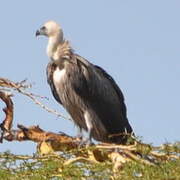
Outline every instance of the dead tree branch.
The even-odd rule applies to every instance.
[[[167,153],[162,153],[162,147],[154,149],[148,145],[137,141],[132,145],[128,145],[102,144],[94,145],[88,148],[79,148],[80,139],[66,135],[68,134],[58,133],[49,132],[45,131],[38,126],[34,126],[26,127],[23,125],[18,125],[18,129],[12,129],[13,117],[13,103],[11,99],[11,94],[5,93],[7,92],[0,91],[0,99],[7,105],[3,110],[5,114],[5,118],[0,125],[1,132],[0,143],[4,139],[8,141],[26,141],[28,140],[37,143],[37,149],[40,155],[53,154],[58,151],[63,152],[69,153],[69,155],[73,155],[74,158],[68,159],[64,159],[64,166],[74,163],[78,162],[99,163],[107,161],[112,162],[113,166],[113,172],[115,173],[122,169],[124,163],[131,161],[137,161],[143,164],[153,166],[157,165],[159,161],[166,160],[171,158],[176,159],[180,158],[179,153],[173,155],[170,151]],[[69,119],[44,105],[36,99],[38,97],[43,98],[45,97],[38,96],[28,92],[24,90],[32,86],[25,84],[26,80],[19,83],[15,83],[6,79],[0,78],[0,87],[12,89],[30,98],[34,102],[47,111],[57,115],[66,119]],[[167,146],[168,147],[163,147],[165,149],[172,148]]]
[[[0,96],[1,100],[5,102],[6,106],[3,110],[6,116],[5,117],[4,121],[0,124],[1,132],[0,143],[2,143],[3,139],[3,138],[6,134],[6,137],[10,132],[12,126],[13,116],[13,103],[10,97],[11,95],[7,93],[0,91]]]
[[[27,88],[31,88],[33,86],[30,84],[26,84],[26,80],[24,80],[20,82],[15,83],[15,82],[9,80],[4,78],[0,78],[0,86],[4,88],[10,88],[10,90],[12,89],[17,92],[22,94],[30,98],[34,103],[38,105],[42,108],[46,110],[47,112],[52,113],[59,117],[69,120],[70,120],[72,119],[61,114],[55,110],[48,107],[38,100],[36,99],[39,98],[47,99],[47,97],[43,97],[39,95],[36,95],[32,93],[27,92],[26,90]]]

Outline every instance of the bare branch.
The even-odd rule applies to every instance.
[[[36,95],[32,93],[27,92],[25,89],[30,88],[33,86],[30,84],[25,84],[27,80],[24,80],[20,82],[14,83],[14,82],[7,79],[1,78],[0,79],[0,86],[4,88],[10,88],[28,97],[36,104],[50,113],[52,113],[59,117],[69,120],[70,120],[72,119],[61,114],[55,110],[48,107],[38,100],[36,99],[37,97],[40,98],[48,99],[47,97],[43,97],[39,95]]]
[[[5,102],[6,106],[7,107],[2,110],[5,112],[6,116],[4,120],[0,125],[1,131],[2,131],[0,139],[1,144],[2,143],[4,135],[6,134],[4,133],[9,133],[11,129],[12,125],[13,117],[13,103],[10,97],[11,95],[4,92],[0,91],[0,98],[3,99],[1,100]]]
[[[113,164],[113,170],[114,174],[124,167],[124,164],[130,161],[137,161],[141,163],[146,165],[155,166],[160,161],[170,159],[172,158],[177,159],[179,158],[179,154],[163,153],[159,150],[167,148],[168,147],[159,147],[149,148],[149,145],[139,142],[134,139],[135,143],[132,145],[122,145],[110,144],[104,143],[95,145],[88,148],[84,147],[79,149],[80,139],[66,135],[68,134],[60,133],[59,134],[45,131],[38,126],[34,126],[26,127],[23,125],[18,125],[18,129],[12,130],[13,114],[13,103],[11,99],[11,95],[6,92],[0,91],[0,99],[5,102],[6,106],[3,110],[6,116],[4,120],[0,125],[2,133],[1,132],[0,143],[4,139],[8,141],[25,141],[27,140],[32,141],[38,144],[37,147],[39,154],[43,155],[51,153],[55,154],[54,153],[58,151],[62,152],[66,152],[66,150],[73,155],[74,158],[64,162],[64,165],[68,165],[72,163],[80,162],[93,163],[99,163],[107,161],[111,161]],[[41,107],[47,111],[57,115],[66,119],[70,119],[60,114],[56,111],[47,107],[35,98],[46,98],[41,96],[30,93],[25,90],[32,85],[26,85],[26,80],[22,81],[18,83],[15,83],[6,79],[0,78],[0,87],[7,89],[14,90],[30,98],[33,102]],[[31,157],[18,157],[21,159],[31,159]],[[115,136],[119,136],[119,134],[115,134]]]

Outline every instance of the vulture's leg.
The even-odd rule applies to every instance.
[[[87,139],[86,142],[87,140],[86,144],[89,145],[93,144],[92,141],[92,128],[88,129],[88,133],[87,131],[88,135]]]
[[[88,131],[87,134],[88,132],[88,137],[87,138],[83,138],[80,143],[79,145],[80,147],[93,145],[92,138],[92,133],[91,132],[93,131]]]
[[[81,127],[77,127],[77,133],[76,137],[81,140],[83,139],[83,135],[82,128]]]
[[[82,140],[81,145],[81,146],[85,145],[89,145],[93,144],[92,141],[92,128],[93,130],[92,120],[90,115],[88,111],[87,110],[84,114],[84,117],[87,128],[88,137]]]

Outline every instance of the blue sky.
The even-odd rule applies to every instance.
[[[37,94],[49,97],[50,100],[45,102],[49,107],[51,107],[66,115],[65,109],[58,105],[52,96],[46,81],[45,67],[49,61],[45,51],[47,43],[47,38],[35,38],[35,32],[42,24],[48,20],[54,20],[60,23],[64,31],[65,38],[69,40],[76,52],[90,61],[104,68],[108,73],[112,75],[122,90],[124,94],[128,111],[128,118],[135,132],[138,136],[142,136],[145,142],[157,145],[166,142],[172,142],[180,140],[180,121],[179,117],[180,97],[179,95],[180,89],[180,25],[179,21],[180,17],[180,1],[171,0],[147,1],[141,0],[133,1],[113,0],[115,1],[96,0],[86,1],[80,0],[72,1],[66,0],[42,1],[25,1],[21,0],[15,1],[1,1],[0,10],[0,77],[6,78],[16,81],[20,81],[26,78],[34,84],[31,91]],[[27,98],[17,94],[13,99],[15,106],[14,128],[19,123],[27,126],[34,125],[40,125],[44,130],[57,132],[62,131],[71,135],[76,135],[76,129],[72,122],[59,118],[49,113],[35,105]],[[0,152],[10,150],[15,153],[20,154],[27,154],[35,152],[35,144],[31,142],[4,142],[0,147]],[[4,114],[0,112],[0,119],[3,120]],[[5,105],[0,102],[1,109]]]

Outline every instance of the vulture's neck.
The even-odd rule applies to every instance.
[[[47,53],[48,57],[52,59],[53,56],[56,51],[56,50],[58,46],[59,45],[63,43],[64,41],[62,37],[58,34],[59,35],[55,36],[49,37],[47,49]]]

